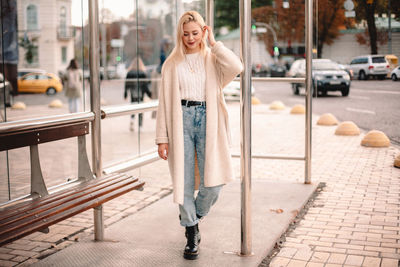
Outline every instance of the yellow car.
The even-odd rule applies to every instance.
[[[62,83],[59,77],[51,73],[46,73],[35,72],[29,73],[24,75],[18,79],[18,92],[31,93],[45,93],[48,95],[52,95],[62,91],[63,87]]]

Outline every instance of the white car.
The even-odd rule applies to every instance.
[[[391,77],[392,81],[398,81],[396,80],[400,79],[400,66],[397,66],[396,68],[392,70],[390,77]]]
[[[240,97],[240,81],[231,81],[223,90],[223,92],[226,100],[238,100]],[[255,90],[255,89],[253,85],[252,85],[251,90],[251,94],[253,97]]]
[[[389,71],[389,64],[383,55],[367,55],[363,56],[359,56],[353,59],[350,64],[350,68],[353,72],[356,77],[360,80],[367,80],[371,77],[376,77],[381,80],[385,79]]]

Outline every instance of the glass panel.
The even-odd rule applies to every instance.
[[[158,89],[160,81],[161,65],[172,50],[175,35],[176,5],[175,1],[156,1],[141,0],[137,1],[127,1],[121,7],[110,1],[100,1],[100,27],[101,67],[102,79],[101,86],[102,100],[105,105],[126,104],[135,104],[152,101],[158,99]],[[126,116],[103,120],[102,124],[103,160],[105,167],[114,162],[118,162],[156,149],[154,142],[155,134],[155,112],[148,112],[138,115]]]
[[[51,1],[44,4],[38,1],[25,1],[9,0],[2,4],[0,52],[1,59],[0,66],[0,123],[10,121],[53,115],[69,113],[68,99],[65,95],[67,84],[65,73],[71,59],[76,58],[80,69],[88,66],[88,39],[84,32],[83,22],[87,20],[87,1],[80,0],[68,1]],[[39,145],[39,151],[41,167],[45,183],[50,186],[65,182],[67,178],[77,178],[77,138],[68,139]],[[30,151],[29,146],[8,151],[0,151],[0,203],[30,193]],[[87,92],[83,78],[77,82],[83,90],[82,97],[78,97],[79,111],[85,110],[88,105],[84,105]],[[61,100],[62,106],[50,105],[54,100]],[[57,9],[57,16],[49,16],[53,11]],[[71,12],[74,4],[74,12]]]

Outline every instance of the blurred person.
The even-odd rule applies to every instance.
[[[161,45],[160,54],[160,62],[156,69],[152,72],[151,77],[151,85],[152,99],[157,100],[158,100],[160,84],[161,74],[161,70],[164,63],[166,59],[166,55],[170,50],[171,41],[167,38],[166,38],[162,41]],[[156,118],[156,111],[152,111],[152,118]]]
[[[81,71],[78,67],[78,63],[75,59],[71,59],[68,67],[64,76],[63,82],[65,90],[65,94],[68,99],[69,112],[74,113],[80,111],[80,105],[82,94],[82,88],[83,76]]]
[[[166,60],[163,65],[156,127],[156,140],[159,156],[168,162],[173,184],[173,198],[175,203],[179,204],[180,224],[185,227],[185,234],[187,241],[183,255],[184,259],[195,260],[199,254],[200,233],[198,224],[201,219],[208,214],[211,207],[216,201],[223,185],[234,179],[231,160],[229,119],[222,89],[242,71],[243,66],[239,58],[221,42],[216,42],[211,27],[205,25],[203,18],[195,11],[188,11],[183,14],[178,22],[176,45],[170,56]],[[195,184],[198,185],[198,193],[195,198]]]
[[[144,96],[146,93],[150,97],[152,95],[148,87],[148,81],[142,80],[147,78],[146,73],[146,68],[141,58],[139,57],[133,60],[130,66],[127,71],[124,94],[124,98],[127,99],[129,91],[131,103],[138,103],[143,102]],[[131,114],[130,131],[134,131],[135,118],[135,114]],[[141,112],[139,115],[139,127],[142,127],[143,121],[143,115]]]

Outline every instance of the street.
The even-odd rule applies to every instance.
[[[312,110],[313,114],[320,115],[324,113],[332,113],[340,121],[350,120],[356,123],[361,129],[368,131],[374,129],[383,131],[391,140],[393,144],[400,145],[400,115],[399,111],[400,101],[400,82],[373,80],[363,81],[353,80],[351,85],[349,97],[342,97],[340,92],[329,92],[327,96],[314,98],[312,100]],[[275,100],[281,100],[286,106],[291,107],[297,104],[305,104],[305,99],[304,90],[300,90],[300,95],[293,95],[290,83],[253,82],[253,84],[256,90],[255,95],[263,103],[268,104]],[[101,82],[101,94],[107,105],[128,104],[129,102],[123,99],[124,84],[123,80],[110,80]],[[67,100],[62,92],[54,96],[48,96],[44,94],[23,94],[15,97],[14,101],[21,101],[28,105],[47,105],[52,99],[59,99],[66,104]],[[87,95],[86,100],[86,110],[90,108],[89,99]],[[87,84],[85,89],[88,90]]]
[[[400,145],[400,115],[399,111],[400,103],[400,82],[394,82],[390,80],[381,81],[377,80],[373,80],[363,81],[353,80],[350,89],[350,93],[348,97],[342,97],[340,92],[329,92],[327,96],[314,98],[312,100],[312,110],[313,114],[333,113],[339,121],[345,121],[350,120],[357,124],[359,128],[368,131],[373,129],[383,131],[390,139],[393,144]],[[275,100],[280,100],[287,106],[291,107],[296,104],[305,104],[305,99],[304,90],[297,96],[293,94],[289,83],[279,83],[257,82],[253,84],[256,89],[255,95],[263,103],[269,103]]]

